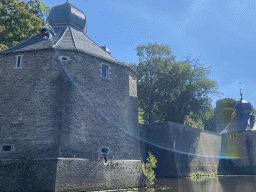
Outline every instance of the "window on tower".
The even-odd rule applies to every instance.
[[[102,77],[104,78],[108,78],[108,66],[104,65],[102,65]]]
[[[111,71],[110,73],[111,68],[112,67],[107,64],[103,63],[100,64],[100,70],[99,68],[100,73],[99,76],[105,79],[106,79],[110,80],[111,78],[110,79]]]
[[[14,68],[22,68],[21,63],[22,65],[22,55],[17,55],[16,58],[16,67]]]

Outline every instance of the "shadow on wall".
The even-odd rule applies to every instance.
[[[146,125],[140,125],[140,131],[142,140],[148,141],[146,144],[142,143],[142,151],[146,154],[150,151],[154,155],[158,161],[155,171],[157,178],[162,177],[166,178],[171,177],[187,176],[191,173],[195,172],[200,171],[207,173],[211,173],[217,171],[219,163],[219,159],[208,157],[215,157],[220,155],[221,145],[221,136],[218,134],[203,130],[197,129],[190,127],[170,122],[166,122],[162,123]],[[147,157],[143,157],[144,161]]]

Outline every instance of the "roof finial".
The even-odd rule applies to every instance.
[[[243,98],[242,97],[241,86],[240,87],[240,91],[241,101]],[[238,83],[241,85],[241,82]]]
[[[68,1],[66,2],[70,4],[70,0],[66,0]]]

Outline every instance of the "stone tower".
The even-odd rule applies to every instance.
[[[234,158],[229,161],[225,162],[223,166],[223,171],[229,174],[250,175],[256,175],[256,144],[255,140],[256,136],[256,126],[255,122],[256,116],[253,111],[253,105],[247,101],[243,99],[241,94],[241,99],[237,102],[234,108],[236,114],[230,122],[226,127],[221,133],[222,137],[222,151],[223,155],[229,156]]]
[[[111,56],[107,48],[99,46],[86,36],[86,16],[69,2],[53,7],[47,20],[47,25],[42,29],[41,33],[15,46],[0,52],[0,79],[1,83],[0,110],[0,159],[16,158],[20,153],[35,157],[37,164],[37,180],[42,189],[57,191],[77,189],[85,190],[92,189],[119,188],[139,185],[141,181],[140,150],[138,137],[137,90],[137,74],[127,66],[120,63]]]

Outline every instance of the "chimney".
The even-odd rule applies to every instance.
[[[44,28],[41,30],[42,38],[42,39],[46,39],[47,38],[48,39],[49,38],[49,34],[46,28]]]
[[[100,46],[101,48],[109,54],[111,54],[111,53],[107,47],[105,46]]]

